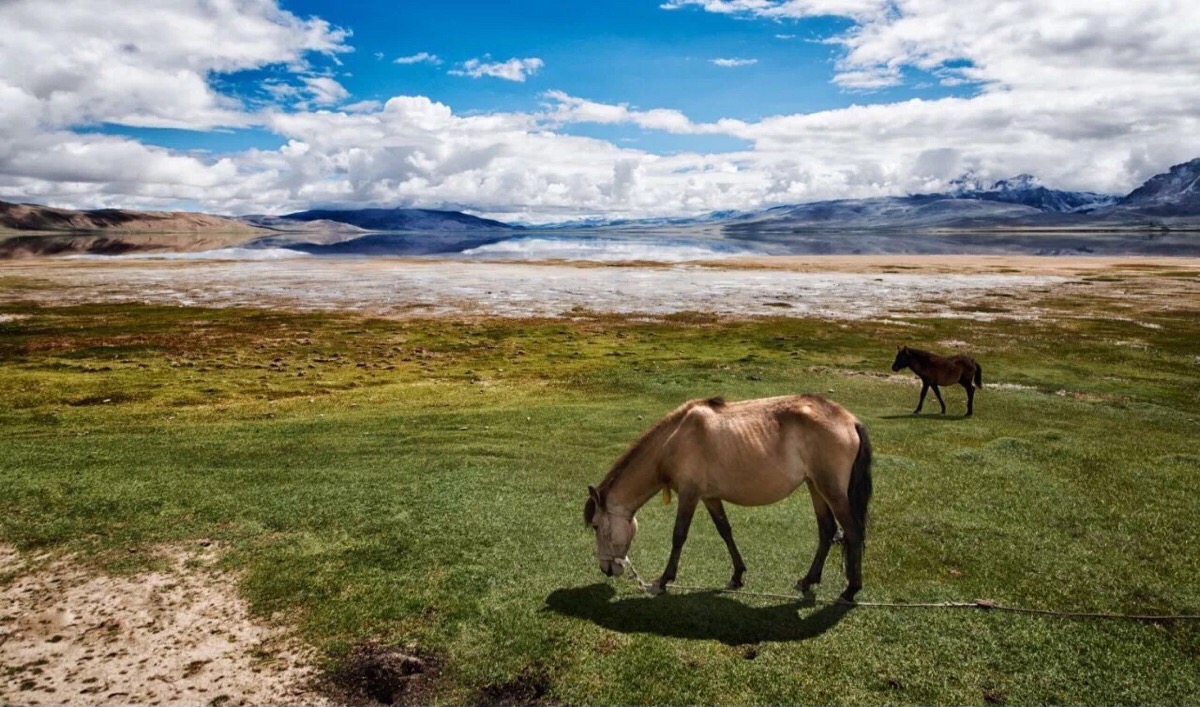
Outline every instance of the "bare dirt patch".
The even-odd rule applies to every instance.
[[[429,704],[438,679],[441,660],[436,656],[421,653],[413,646],[390,646],[374,642],[368,642],[354,646],[327,681],[331,692],[348,704],[416,705]]]
[[[322,704],[328,702],[311,688],[315,675],[310,652],[282,630],[255,620],[236,592],[233,578],[208,567],[218,554],[213,546],[192,551],[163,551],[169,569],[128,576],[98,576],[65,559],[29,566],[13,549],[0,546],[0,576],[16,577],[0,587],[0,702],[16,704],[154,704],[159,705]]]

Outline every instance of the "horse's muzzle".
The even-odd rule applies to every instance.
[[[616,558],[607,562],[600,562],[600,568],[603,574],[608,577],[618,577],[623,575],[628,562],[628,558]]]

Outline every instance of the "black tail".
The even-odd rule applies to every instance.
[[[974,383],[976,388],[982,389],[983,385],[982,380],[982,367],[975,361],[976,369],[974,376]]]
[[[868,514],[868,505],[872,492],[872,480],[870,471],[872,462],[872,447],[865,426],[860,422],[856,422],[855,426],[860,442],[857,454],[852,467],[849,483],[848,494],[851,514],[861,530],[863,538],[865,539]]]

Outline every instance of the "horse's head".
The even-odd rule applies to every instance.
[[[588,486],[589,496],[584,508],[584,521],[596,534],[596,553],[601,571],[607,576],[621,576],[628,564],[628,551],[637,530],[637,522],[635,518],[612,512],[607,508],[603,497],[594,487]]]
[[[897,372],[909,366],[911,362],[909,351],[906,346],[899,346],[897,349],[897,353],[892,365],[892,371]]]

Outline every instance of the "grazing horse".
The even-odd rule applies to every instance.
[[[663,574],[651,585],[651,592],[661,595],[675,578],[680,556],[697,504],[704,503],[731,556],[734,571],[727,587],[741,588],[746,567],[734,541],[722,501],[744,506],[769,505],[785,499],[802,484],[808,485],[816,515],[819,543],[809,571],[796,585],[803,593],[820,582],[826,558],[839,524],[844,534],[845,568],[848,584],[840,598],[851,602],[862,585],[862,558],[872,482],[870,472],[872,451],[865,427],[845,408],[819,395],[799,395],[727,403],[720,398],[689,401],[662,418],[632,445],[597,487],[588,486],[589,496],[584,508],[584,522],[595,530],[600,570],[607,576],[620,576],[628,564],[628,551],[637,529],[636,512],[657,493],[676,491],[678,502],[671,554]]]
[[[964,355],[945,357],[926,351],[900,346],[892,366],[892,371],[897,372],[907,367],[919,376],[923,384],[918,404],[912,414],[920,414],[928,391],[931,387],[941,407],[941,414],[945,414],[946,407],[939,389],[939,385],[961,384],[967,391],[967,416],[973,415],[973,401],[975,388],[982,389],[981,365],[972,358]]]

